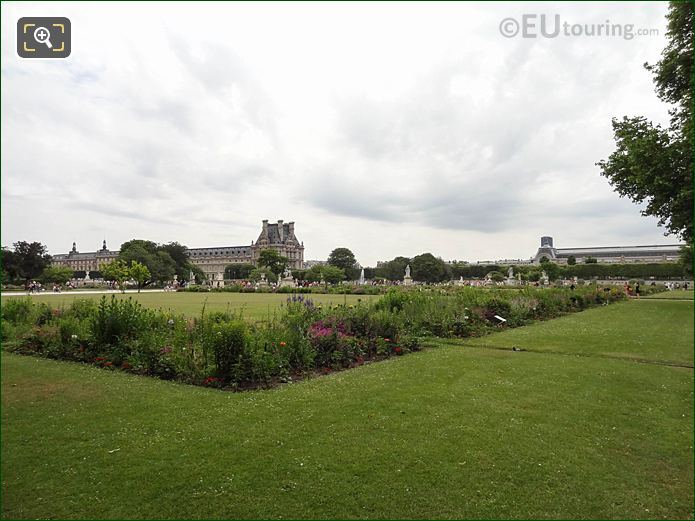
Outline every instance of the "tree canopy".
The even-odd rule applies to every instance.
[[[26,283],[31,279],[38,278],[50,264],[51,258],[45,246],[38,242],[32,242],[20,241],[13,244],[13,251],[3,247],[1,260],[4,277],[9,280],[16,280],[20,279]]]
[[[692,134],[693,130],[692,111],[693,14],[693,4],[689,2],[679,2],[671,1],[667,16],[668,24],[667,36],[668,42],[662,53],[661,59],[655,64],[645,64],[646,68],[653,73],[657,96],[663,101],[674,106],[670,110],[671,120],[668,128],[656,125],[641,116],[613,119],[612,124],[617,148],[608,158],[597,163],[601,170],[601,175],[607,178],[619,195],[646,205],[641,213],[646,216],[654,216],[669,234],[674,234],[689,242],[693,240]]]
[[[287,267],[289,260],[287,257],[283,256],[276,250],[271,248],[261,250],[258,260],[258,267],[267,267],[276,275],[281,274]]]

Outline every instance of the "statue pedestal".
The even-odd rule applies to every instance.
[[[413,284],[413,280],[411,276],[408,276],[406,275],[403,280],[403,284],[406,285],[411,285]]]
[[[290,276],[288,277],[284,277],[280,280],[279,285],[279,287],[296,287],[296,284],[294,278]]]

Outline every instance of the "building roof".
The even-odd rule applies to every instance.
[[[634,254],[669,254],[678,253],[682,245],[654,245],[632,246],[587,247],[583,248],[555,248],[557,256],[582,255],[615,256]]]

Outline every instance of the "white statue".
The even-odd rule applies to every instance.
[[[407,265],[405,269],[405,278],[411,278],[411,269],[409,265]]]
[[[512,279],[514,275],[513,268],[510,266],[508,270],[508,278],[511,279]]]

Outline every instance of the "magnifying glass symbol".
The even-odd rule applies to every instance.
[[[34,37],[37,42],[46,44],[49,49],[53,47],[50,41],[50,34],[49,30],[44,27],[38,27],[34,32]]]

